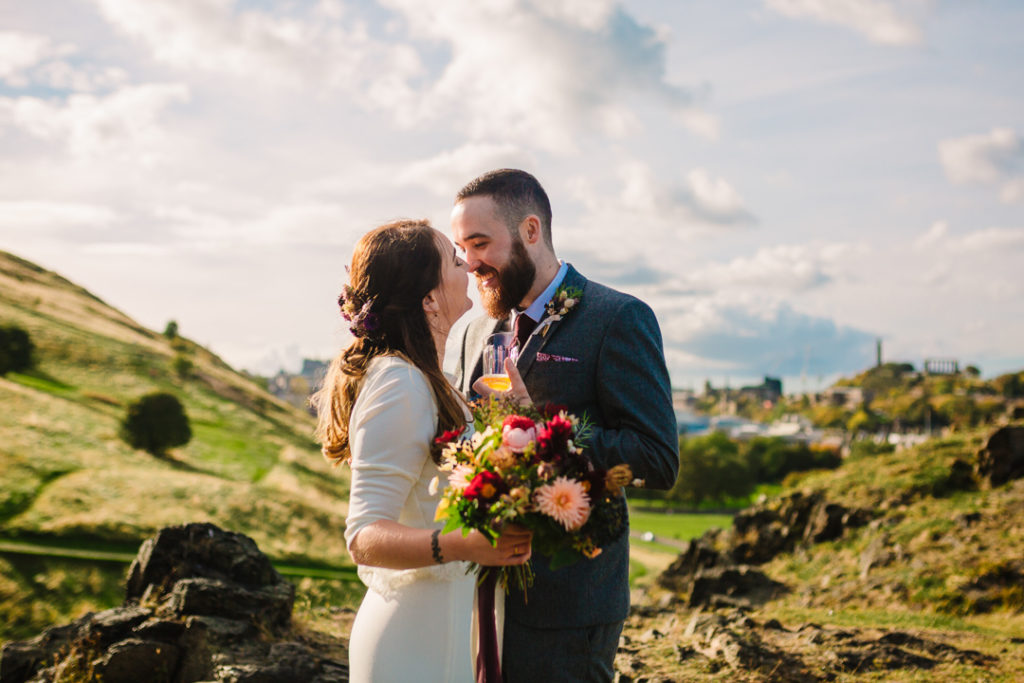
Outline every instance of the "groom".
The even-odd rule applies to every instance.
[[[535,177],[519,170],[503,169],[487,173],[466,185],[457,195],[451,219],[454,242],[464,251],[468,269],[475,274],[487,317],[472,321],[463,336],[456,385],[468,396],[474,381],[481,375],[481,351],[488,334],[513,329],[520,348],[517,365],[534,405],[560,404],[577,416],[587,415],[593,427],[584,451],[604,469],[625,462],[648,488],[670,489],[678,471],[678,439],[659,326],[650,308],[640,300],[583,278],[572,266],[558,260],[552,247],[550,202]],[[629,606],[628,569],[628,534],[624,534],[594,558],[552,572],[544,558],[534,554],[535,584],[525,596],[511,588],[507,597],[502,666],[505,680],[511,683],[542,681],[611,681],[619,637]],[[555,292],[580,293],[568,309]],[[538,327],[552,311],[562,319]]]

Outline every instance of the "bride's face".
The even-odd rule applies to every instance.
[[[468,295],[468,272],[466,262],[461,259],[451,241],[441,232],[437,230],[437,240],[442,262],[442,274],[441,281],[434,293],[440,307],[439,316],[450,328],[458,319],[472,307],[472,302]]]

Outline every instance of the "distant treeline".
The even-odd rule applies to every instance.
[[[776,437],[758,437],[744,441],[735,440],[720,431],[697,437],[680,437],[679,444],[680,469],[676,484],[667,492],[640,490],[635,497],[667,500],[696,508],[706,503],[721,505],[734,501],[749,498],[759,485],[780,483],[790,473],[818,469],[834,469],[840,465],[841,457],[836,449],[789,441]]]

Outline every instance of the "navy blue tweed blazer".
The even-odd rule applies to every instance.
[[[516,363],[534,403],[540,407],[549,402],[565,405],[571,414],[588,416],[593,428],[584,450],[602,468],[628,462],[635,476],[644,480],[648,488],[666,489],[672,487],[678,471],[678,437],[659,325],[650,307],[638,299],[586,279],[570,266],[562,285],[582,289],[581,302],[545,332],[532,335]],[[629,614],[628,534],[624,534],[593,560],[582,560],[571,566],[552,572],[544,558],[534,554],[535,583],[526,596],[513,590],[506,598],[506,619],[535,628],[579,628],[622,621]],[[483,318],[472,321],[463,334],[455,385],[469,397],[473,381],[481,375],[481,350],[488,335],[508,328],[508,321]]]

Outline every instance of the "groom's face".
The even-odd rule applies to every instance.
[[[498,211],[495,202],[488,196],[472,196],[458,203],[453,209],[451,222],[455,244],[464,251],[469,270],[475,275],[483,307],[491,317],[502,318],[508,315],[509,311],[520,303],[530,290],[536,273],[535,266],[518,234],[511,232]]]

